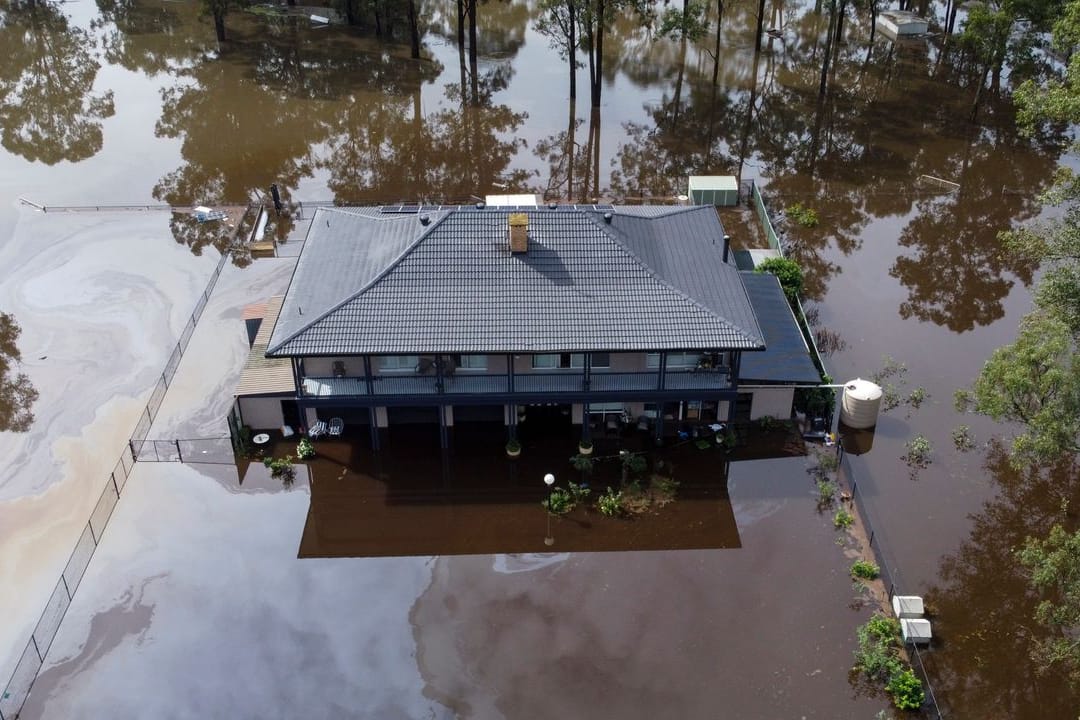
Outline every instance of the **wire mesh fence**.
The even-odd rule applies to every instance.
[[[231,464],[235,461],[235,456],[232,437],[226,436],[186,439],[146,439],[141,441],[131,440],[131,456],[142,462],[165,462]]]
[[[229,257],[227,253],[222,255],[180,336],[129,439],[106,482],[85,526],[4,690],[0,695],[0,720],[14,720],[18,717],[69,606],[99,543],[137,460],[146,443],[157,445],[160,441],[147,441],[146,438],[212,292]],[[223,446],[231,459],[231,440],[226,437],[167,441],[179,456],[186,450],[190,458],[212,457],[216,460],[187,460],[191,462],[221,462]],[[66,208],[70,210],[111,209],[139,209],[135,206],[89,206],[85,208]],[[146,209],[169,209],[167,205],[161,208],[146,206]],[[26,202],[44,211],[45,207]]]
[[[881,536],[876,529],[875,515],[866,499],[865,487],[861,486],[841,441],[837,446],[839,465],[838,473],[841,481],[847,488],[865,529],[870,547],[880,571],[880,576],[886,588],[889,601],[906,587],[901,579],[898,565],[886,549]],[[909,658],[914,671],[921,681],[926,692],[926,701],[923,707],[928,716],[937,720],[943,720],[944,716],[918,647],[912,644],[907,646]]]

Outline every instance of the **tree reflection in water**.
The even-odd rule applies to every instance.
[[[34,419],[32,407],[38,396],[38,391],[34,388],[27,375],[14,369],[22,358],[16,343],[22,330],[10,314],[0,312],[0,432],[24,432],[30,429]]]
[[[0,141],[5,149],[30,161],[53,165],[62,161],[77,162],[94,156],[102,148],[102,121],[114,114],[112,91],[98,94],[92,92],[100,65],[92,53],[93,41],[89,33],[70,24],[68,18],[53,3],[0,0]]]
[[[972,531],[956,552],[942,559],[939,582],[928,590],[927,601],[934,614],[935,631],[942,637],[942,646],[929,655],[936,691],[952,708],[963,709],[963,716],[997,720],[1036,720],[1074,716],[1080,697],[1070,690],[1063,676],[1055,672],[1040,674],[1029,658],[1033,638],[1044,637],[1046,630],[1033,619],[1039,597],[1032,592],[1027,575],[1015,555],[1029,536],[1044,537],[1055,522],[1072,531],[1077,528],[1080,503],[1080,465],[1064,462],[1055,467],[1018,473],[1010,466],[1005,448],[997,444],[990,446],[984,467],[999,493],[972,517]]]

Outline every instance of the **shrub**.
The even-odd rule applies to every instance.
[[[766,259],[755,267],[755,272],[761,273],[767,272],[776,276],[791,305],[795,303],[802,291],[804,282],[801,268],[797,262],[783,257],[776,257]]]
[[[819,479],[817,483],[817,489],[820,502],[827,505],[833,501],[837,490],[836,484],[830,480],[826,479]]]
[[[872,562],[862,560],[858,560],[853,563],[850,569],[850,572],[853,578],[868,580],[873,580],[878,578],[880,574],[880,569],[878,565]]]
[[[584,483],[578,484],[571,482],[568,485],[569,492],[573,500],[575,505],[580,502],[584,502],[590,494],[591,490],[588,485]]]
[[[520,452],[521,446],[519,442],[515,439],[511,439],[506,443],[505,448],[508,453]]]
[[[644,472],[647,466],[647,461],[642,455],[621,450],[620,455],[624,470],[631,475],[637,476]]]
[[[597,506],[599,510],[604,516],[615,517],[621,514],[622,510],[622,491],[616,492],[609,486],[604,493],[600,495],[597,502]]]
[[[592,471],[593,467],[593,459],[589,456],[578,454],[570,457],[570,463],[575,469],[584,473],[588,473]]]
[[[579,449],[584,450],[591,450],[593,447],[593,443],[588,440],[579,440]]]
[[[898,651],[901,639],[899,621],[879,613],[856,630],[858,646],[855,652],[855,669],[872,679],[887,681],[903,669]]]
[[[313,458],[316,454],[314,446],[308,438],[302,438],[297,445],[297,454],[300,459],[305,460]]]
[[[853,515],[848,510],[841,508],[834,516],[833,520],[835,529],[847,529],[851,527],[854,521]]]
[[[928,395],[927,391],[921,387],[917,387],[910,391],[907,401],[911,408],[918,409],[925,400],[927,399]]]
[[[920,708],[925,700],[925,694],[920,680],[916,677],[911,669],[907,668],[893,675],[886,686],[886,690],[892,697],[893,703],[898,709],[907,710],[916,710]]]
[[[921,435],[918,435],[906,443],[906,453],[902,458],[909,466],[918,467],[926,467],[929,463],[932,450],[932,446],[928,439]]]
[[[828,452],[818,454],[818,464],[820,469],[826,473],[836,471],[839,467],[840,462],[836,453]]]
[[[806,207],[800,203],[795,203],[785,209],[786,214],[800,226],[806,228],[815,228],[819,223],[819,217],[816,211]]]
[[[974,437],[970,427],[965,424],[961,424],[952,430],[951,435],[954,445],[959,452],[966,452],[972,450],[975,446]]]
[[[575,505],[574,498],[570,491],[560,488],[556,488],[549,493],[549,497],[541,502],[542,505],[549,513],[557,515],[562,515],[571,511]]]
[[[780,426],[780,422],[774,417],[770,415],[763,415],[758,421],[759,429],[766,432],[775,429]]]
[[[283,458],[277,458],[267,457],[263,459],[264,466],[270,469],[272,478],[280,479],[286,487],[290,486],[295,478],[295,469],[292,464],[293,456],[287,456]]]

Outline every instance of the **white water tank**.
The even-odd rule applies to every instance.
[[[860,379],[856,379],[845,383],[841,404],[840,422],[853,429],[869,429],[876,425],[883,392],[881,387],[872,382]]]

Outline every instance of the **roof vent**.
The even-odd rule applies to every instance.
[[[484,209],[485,205],[484,201],[479,201],[475,203],[475,209],[480,210]]]
[[[605,212],[603,215],[604,220],[606,224],[611,224],[613,216],[614,215],[610,212]]]
[[[429,225],[430,221],[430,216],[426,214],[420,214],[419,219],[421,225],[425,226]]]
[[[510,213],[508,217],[509,243],[511,253],[526,253],[528,248],[528,215],[525,213]]]
[[[549,208],[553,210],[557,209],[558,206],[556,202],[550,202],[548,206]]]

